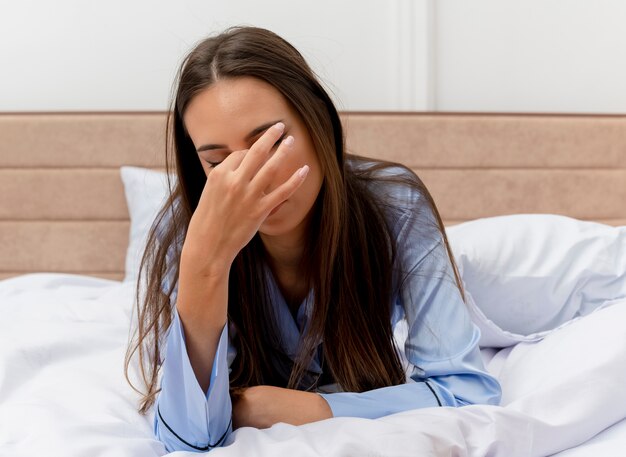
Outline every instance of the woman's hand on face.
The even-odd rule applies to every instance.
[[[192,262],[196,271],[209,276],[216,272],[220,274],[228,270],[237,254],[253,237],[271,210],[289,198],[302,185],[308,170],[308,166],[298,169],[285,181],[268,194],[265,193],[281,166],[283,154],[289,154],[293,141],[293,137],[288,137],[280,143],[275,154],[270,156],[271,150],[282,134],[284,126],[281,122],[265,131],[249,150],[241,150],[233,152],[209,173],[197,207],[191,218],[183,248],[183,257],[186,262]]]
[[[240,389],[233,397],[232,415],[233,421],[233,430],[247,426],[258,428],[268,428],[279,422],[288,423],[294,425],[300,425],[333,417],[332,412],[327,402],[319,395],[315,393],[264,385]]]

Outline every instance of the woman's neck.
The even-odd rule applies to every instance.
[[[291,273],[299,272],[304,249],[304,237],[302,233],[298,233],[294,231],[286,234],[275,236],[260,234],[267,256],[270,265],[276,272]]]
[[[302,274],[302,259],[304,251],[304,234],[294,232],[287,234],[283,234],[279,236],[269,236],[264,234],[260,234],[263,243],[267,254],[267,260],[276,281],[289,308],[295,317],[298,307],[308,293],[308,285]]]

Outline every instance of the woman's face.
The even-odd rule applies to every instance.
[[[304,182],[281,206],[264,220],[259,229],[261,233],[273,236],[289,232],[300,225],[309,213],[318,195],[323,179],[318,158],[308,131],[300,116],[291,106],[278,90],[271,85],[259,79],[251,77],[240,77],[220,80],[196,95],[188,105],[183,121],[196,149],[202,149],[202,145],[211,145],[210,149],[196,152],[207,177],[213,169],[209,162],[215,163],[220,162],[233,151],[249,149],[267,128],[280,121],[285,124],[284,138],[290,135],[294,137],[293,147],[283,155],[282,168],[277,172],[271,185],[265,191],[266,195],[288,180],[295,171],[305,165],[309,165],[310,169]],[[270,152],[270,158],[276,151],[277,145]]]

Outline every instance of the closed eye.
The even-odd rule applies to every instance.
[[[272,147],[271,149],[273,150],[277,148],[280,143],[284,138],[286,136],[287,132],[284,132],[282,136],[278,139]],[[205,160],[205,162],[209,164],[210,168],[214,168],[219,165],[222,161],[216,162]]]
[[[221,161],[219,162],[214,162],[207,160],[204,161],[207,162],[210,166],[210,168],[214,168],[215,167],[221,163]]]
[[[287,133],[288,132],[284,132],[281,136],[275,143],[272,148],[273,149],[277,148],[278,146],[282,141],[285,137]]]

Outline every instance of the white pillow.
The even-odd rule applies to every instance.
[[[149,169],[130,166],[122,166],[120,170],[130,217],[130,225],[129,242],[126,255],[124,281],[136,281],[149,230],[158,212],[165,202],[168,195],[166,173]],[[176,178],[172,177],[172,186]]]
[[[479,219],[447,228],[446,231],[462,277],[470,296],[470,310],[483,333],[482,346],[504,347],[519,341],[539,339],[551,330],[580,316],[586,315],[613,300],[626,297],[626,227],[615,227],[551,214],[520,214]]]

